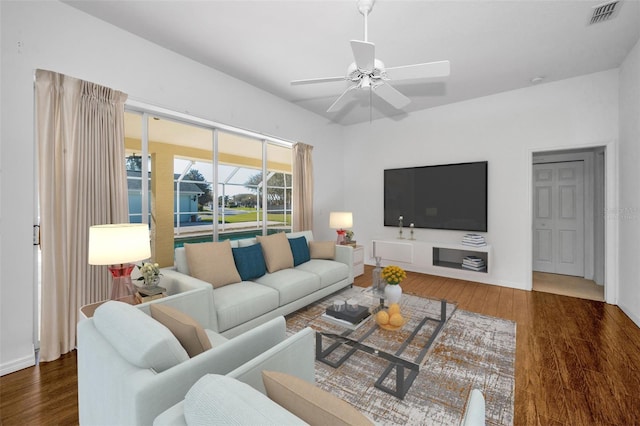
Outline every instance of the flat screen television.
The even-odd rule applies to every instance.
[[[487,208],[488,162],[479,162],[439,165],[384,170],[384,226],[398,226],[400,216],[403,216],[403,226],[408,227],[412,222],[416,228],[422,228],[487,232]]]

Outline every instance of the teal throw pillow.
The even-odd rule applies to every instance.
[[[246,281],[260,277],[266,274],[266,265],[263,254],[261,244],[259,243],[246,247],[234,248],[232,250],[235,264],[242,280]]]
[[[310,260],[310,253],[308,244],[306,238],[303,236],[296,238],[291,238],[288,240],[290,245],[293,256],[294,262],[294,266],[297,266]]]

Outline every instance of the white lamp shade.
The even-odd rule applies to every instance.
[[[330,228],[335,229],[340,229],[351,228],[353,225],[353,219],[352,212],[330,212]]]
[[[88,263],[92,265],[112,265],[130,263],[149,258],[151,254],[148,224],[127,224],[111,224],[91,226],[89,230],[89,244]]]

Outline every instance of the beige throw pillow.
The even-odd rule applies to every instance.
[[[304,380],[285,373],[273,371],[263,371],[262,376],[266,391],[269,398],[287,410],[311,425],[374,425],[371,421],[350,404]]]
[[[334,241],[326,241],[322,242],[310,241],[309,243],[310,257],[313,259],[327,259],[334,260],[335,256],[335,250],[336,250]]]
[[[151,316],[170,330],[184,348],[191,358],[213,347],[205,331],[198,322],[188,315],[172,307],[160,304],[150,304]]]
[[[220,242],[216,242],[189,244],[184,245],[189,269],[191,276],[207,282],[211,283],[214,288],[218,288],[228,284],[237,283],[242,281],[235,265],[230,242],[227,240]]]
[[[265,236],[257,236],[257,242],[261,243],[262,249],[268,273],[272,273],[282,269],[292,268],[294,265],[293,256],[290,245],[284,232]]]

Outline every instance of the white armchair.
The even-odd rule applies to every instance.
[[[168,329],[138,308],[117,302],[108,302],[97,309],[93,317],[78,323],[78,370],[79,416],[81,424],[93,424],[150,425],[158,414],[184,399],[187,392],[200,378],[209,373],[225,375],[235,370],[242,373],[243,381],[258,389],[263,386],[260,375],[263,368],[287,372],[309,381],[314,382],[314,337],[311,329],[306,329],[286,339],[284,317],[279,317],[229,340],[207,329],[213,348],[191,358]]]
[[[461,422],[461,426],[485,426],[485,400],[481,391],[477,389],[472,389],[469,395],[463,418]]]

